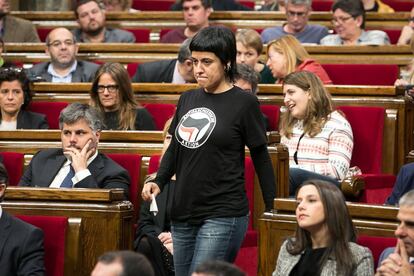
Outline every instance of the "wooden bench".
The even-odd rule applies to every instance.
[[[274,204],[274,211],[263,214],[259,221],[259,275],[271,275],[275,268],[279,250],[284,240],[288,237],[293,236],[296,226],[296,219],[295,214],[296,202],[292,199],[275,199]],[[396,217],[398,211],[397,207],[348,203],[347,204],[351,215],[359,235],[394,237],[394,231],[398,224]]]
[[[65,261],[64,270],[66,276],[77,275],[90,275],[98,257],[106,251],[114,250],[131,249],[133,236],[132,227],[133,223],[132,216],[133,212],[132,203],[123,200],[123,191],[117,190],[73,189],[67,190],[39,188],[8,187],[2,207],[11,214],[19,215],[59,216],[68,217],[69,225],[65,240]]]
[[[359,106],[376,106],[385,107],[387,116],[384,137],[384,149],[383,172],[386,173],[396,174],[401,166],[406,162],[405,158],[409,151],[414,148],[414,139],[413,135],[414,127],[414,113],[412,101],[408,98],[404,97],[404,91],[397,90],[392,86],[328,86],[327,87],[333,97],[334,104],[338,106],[354,105]],[[78,101],[87,102],[89,98],[88,92],[90,88],[90,84],[86,83],[80,84],[63,84],[35,83],[33,86],[34,96],[34,100],[49,101]],[[179,97],[182,92],[197,87],[196,85],[184,85],[162,84],[133,84],[133,88],[137,100],[142,103],[177,103]],[[258,97],[261,104],[267,104],[283,106],[283,95],[281,85],[259,85]]]
[[[401,67],[406,66],[412,59],[413,53],[409,45],[401,46],[394,45],[372,46],[367,45],[361,46],[327,46],[315,45],[311,46],[307,45],[305,47],[311,56],[323,64],[395,64]],[[128,44],[122,43],[107,43],[101,44],[85,43],[81,43],[79,49],[78,58],[90,61],[109,62],[109,61],[120,62],[124,64],[133,63],[139,63],[157,60],[169,59],[173,59],[177,57],[179,45],[175,44],[145,43]],[[7,52],[2,55],[7,61],[29,64],[42,61],[48,61],[49,57],[45,52],[45,47],[44,43],[29,43],[25,44],[7,43],[5,47]],[[266,47],[262,55],[262,60],[266,60]]]

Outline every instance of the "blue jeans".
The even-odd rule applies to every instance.
[[[289,196],[295,196],[296,192],[296,191],[301,184],[306,181],[311,180],[321,180],[329,182],[337,186],[338,187],[340,187],[340,183],[335,179],[331,177],[323,175],[313,172],[302,169],[296,168],[289,168]]]
[[[191,275],[198,265],[207,260],[221,260],[229,262],[233,262],[244,239],[247,230],[248,222],[248,215],[240,217],[219,218],[207,219],[200,225],[194,225],[184,222],[172,222],[172,235],[174,247],[174,264],[176,276],[184,276]]]

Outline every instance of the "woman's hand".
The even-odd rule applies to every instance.
[[[394,84],[394,86],[404,86],[409,84],[408,81],[407,81],[403,79],[397,79]]]
[[[158,235],[159,240],[165,245],[165,244],[172,243],[172,239],[171,232],[163,232]]]
[[[160,190],[157,184],[153,182],[149,182],[144,185],[141,195],[144,201],[151,201],[152,199],[152,195],[157,196],[160,192]]]

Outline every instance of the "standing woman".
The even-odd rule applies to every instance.
[[[288,147],[290,160],[289,176],[290,188],[290,195],[294,195],[297,189],[304,181],[312,179],[318,179],[330,182],[338,186],[340,181],[344,179],[349,169],[353,146],[353,136],[351,126],[342,113],[333,110],[331,99],[330,95],[324,87],[320,79],[313,73],[303,71],[289,74],[284,80],[283,86],[284,102],[286,111],[282,112],[280,128],[281,138],[281,142]]]
[[[320,63],[311,58],[307,51],[295,37],[291,35],[286,35],[270,42],[267,47],[268,60],[266,64],[270,69],[275,79],[278,79],[278,83],[282,83],[284,78],[289,74],[293,72],[306,71],[314,73],[321,79],[324,84],[332,84],[332,81]]]
[[[105,129],[114,130],[156,130],[155,124],[151,115],[146,109],[139,106],[136,101],[135,101],[130,78],[126,69],[119,63],[104,63],[98,70],[95,75],[90,94],[91,100],[91,105],[98,109],[101,113],[104,119]]]
[[[374,275],[373,258],[369,249],[356,244],[356,234],[355,229],[347,208],[342,192],[335,186],[323,181],[314,180],[306,182],[301,186],[296,195],[297,206],[296,209],[296,215],[297,225],[294,237],[289,238],[282,245],[280,249],[276,267],[273,276],[302,275],[315,275],[328,276],[332,275],[345,276],[353,275],[358,276],[369,276]]]
[[[236,68],[236,44],[234,35],[228,28],[214,26],[203,29],[194,36],[190,44],[195,76],[200,88],[186,92],[180,98],[175,115],[169,131],[173,136],[171,143],[163,158],[155,180],[144,185],[142,196],[144,200],[150,200],[152,195],[157,195],[175,172],[176,180],[171,215],[172,233],[174,245],[174,263],[176,275],[184,276],[190,275],[199,264],[206,260],[215,259],[233,262],[244,238],[247,229],[249,208],[245,190],[244,173],[245,145],[249,147],[250,151],[260,183],[266,210],[270,210],[275,193],[275,186],[272,165],[267,149],[264,125],[257,98],[233,85]]]

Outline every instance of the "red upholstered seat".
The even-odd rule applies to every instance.
[[[136,43],[149,43],[150,41],[150,34],[151,30],[149,29],[125,29],[125,30],[130,32],[134,34],[136,41]]]
[[[397,243],[397,239],[392,237],[388,237],[370,236],[360,235],[357,239],[357,243],[360,245],[367,247],[370,249],[373,255],[374,261],[374,267],[376,268],[378,265],[379,258],[383,250],[389,247],[395,247]]]
[[[22,153],[10,152],[0,152],[1,157],[2,155],[3,163],[7,171],[9,179],[9,185],[12,186],[17,186],[23,173],[24,158],[24,154]]]
[[[255,7],[255,1],[249,0],[239,0],[238,2],[244,6],[249,7],[247,8],[254,9]]]
[[[27,110],[43,114],[45,115],[49,125],[49,129],[59,129],[59,118],[60,112],[69,104],[66,102],[50,102],[38,101],[34,102],[32,101],[29,106]]]
[[[139,66],[139,63],[128,63],[127,66],[127,70],[130,77],[132,80],[132,78],[135,74]]]
[[[323,69],[324,68],[334,84],[339,85],[394,85],[395,80],[399,77],[399,69],[398,65],[394,64],[323,64]]]
[[[145,104],[144,106],[151,114],[154,120],[157,130],[163,130],[166,121],[174,115],[176,107],[174,104]]]
[[[45,254],[44,258],[46,273],[47,276],[64,275],[65,247],[65,242],[66,232],[68,224],[68,217],[52,216],[35,216],[17,215],[16,217],[43,230],[44,234],[44,246]]]
[[[134,0],[132,4],[132,8],[144,11],[166,11],[170,10],[171,5],[174,4],[174,0]]]
[[[54,29],[53,28],[39,27],[37,27],[37,32],[39,37],[42,42],[45,42],[46,40],[46,38],[50,31]]]
[[[331,11],[332,5],[333,5],[333,1],[323,0],[315,0],[317,1],[312,1],[312,10],[315,11]]]
[[[382,29],[383,31],[387,33],[387,34],[390,39],[391,44],[397,44],[399,38],[401,34],[401,29]]]
[[[133,205],[135,210],[136,216],[139,212],[140,204],[140,192],[142,188],[138,185],[140,185],[140,174],[141,162],[142,158],[140,154],[126,153],[109,153],[108,156],[109,157],[129,172],[131,183],[130,181],[129,195],[129,199]]]
[[[409,0],[383,0],[384,3],[390,6],[397,12],[404,12],[402,11],[409,12],[414,6],[414,5],[413,1]]]
[[[278,130],[279,117],[280,111],[280,106],[274,105],[260,105],[260,110],[261,108],[262,113],[266,115],[268,119],[269,125],[269,130],[275,131]]]
[[[382,174],[382,154],[383,134],[385,111],[384,107],[370,107],[348,106],[342,106],[337,108],[342,111],[351,125],[353,131],[354,141],[354,147],[351,162],[351,166],[358,166],[362,171],[365,182],[365,189],[359,200],[362,202],[382,204],[391,192],[395,181],[395,177],[391,175]]]

